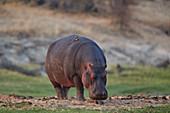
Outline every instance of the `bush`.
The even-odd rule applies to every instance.
[[[17,3],[22,2],[27,0],[0,0],[0,4],[13,3]]]
[[[129,26],[128,24],[130,20],[131,16],[131,12],[129,8],[129,4],[131,3],[130,0],[109,0],[111,9],[112,9],[112,23],[116,25],[117,25],[117,26],[120,30],[124,30]]]

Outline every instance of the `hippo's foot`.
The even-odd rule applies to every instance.
[[[84,97],[76,97],[76,100],[81,101],[83,101],[84,103],[85,99]]]
[[[58,95],[58,100],[68,100],[68,97],[62,95]]]
[[[55,89],[59,100],[67,100],[68,98],[68,92],[70,87],[66,87],[62,86],[61,85],[57,83],[53,83]]]
[[[68,100],[68,97],[66,95],[62,94],[58,94],[58,100]]]
[[[58,94],[58,100],[66,100],[66,96],[65,98],[62,94]]]
[[[101,100],[94,100],[94,103],[97,104],[103,105],[105,103]]]

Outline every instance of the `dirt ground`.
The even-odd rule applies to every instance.
[[[93,102],[95,101],[93,101],[88,98],[87,97],[85,102],[81,102],[74,99],[76,98],[72,97],[71,99],[65,100],[58,100],[56,96],[50,97],[44,97],[40,98],[34,97],[31,96],[27,97],[20,95],[10,94],[12,95],[1,95],[0,93],[0,107],[7,107],[9,106],[13,108],[11,109],[21,109],[19,110],[27,109],[31,109],[34,107],[41,107],[49,110],[53,110],[57,108],[75,108],[80,109],[99,110],[110,110],[120,108],[126,109],[135,108],[141,108],[145,106],[155,107],[156,106],[166,105],[170,104],[170,95],[166,96],[154,96],[136,95],[118,96],[114,96],[110,97],[103,102],[106,104],[100,105]]]

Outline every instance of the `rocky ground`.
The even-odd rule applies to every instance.
[[[126,109],[135,108],[141,108],[145,106],[155,107],[156,106],[166,105],[170,104],[170,96],[153,96],[137,95],[131,96],[133,95],[123,96],[114,96],[110,97],[103,102],[106,104],[101,105],[94,103],[92,100],[88,99],[87,98],[85,102],[76,101],[74,97],[68,100],[58,100],[57,97],[47,97],[39,98],[35,97],[35,98],[31,96],[27,97],[20,95],[14,95],[16,94],[8,95],[1,95],[0,93],[0,107],[5,107],[12,106],[11,110],[12,109],[18,109],[22,110],[24,109],[28,109],[28,110],[34,107],[41,107],[46,109],[55,110],[55,108],[76,108],[81,109],[100,110],[110,110],[120,108]]]
[[[122,31],[116,30],[112,24],[110,18],[92,16],[88,14],[71,14],[58,12],[45,9],[38,7],[31,7],[27,5],[13,4],[8,4],[0,6],[0,62],[6,61],[18,64],[26,64],[30,63],[43,64],[45,60],[46,53],[49,46],[53,41],[58,39],[72,34],[76,34],[84,36],[89,38],[97,42],[104,52],[107,58],[108,65],[118,64],[149,64],[156,65],[170,58],[170,38],[168,34],[163,29],[159,28],[167,23],[168,26],[169,16],[168,10],[169,4],[168,0],[166,4],[159,1],[152,2],[148,0],[141,2],[137,5],[132,5],[133,13],[132,19],[129,23],[133,29],[128,31],[125,36]]]
[[[149,64],[156,65],[168,59],[169,57],[169,50],[167,50],[161,47],[160,48],[158,44],[152,44],[151,42],[141,41],[130,42],[128,41],[124,42],[125,39],[119,39],[119,41],[114,41],[112,42],[107,39],[106,40],[101,42],[97,40],[97,42],[104,52],[107,58],[108,63],[109,65],[118,64]],[[27,64],[31,63],[42,64],[44,63],[47,50],[50,44],[57,39],[37,38],[29,38],[19,39],[15,37],[6,38],[2,37],[4,38],[0,38],[0,61],[6,61],[18,64]]]

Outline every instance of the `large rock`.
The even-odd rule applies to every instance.
[[[0,63],[1,61],[5,61],[9,62],[22,64],[35,63],[40,64],[44,63],[47,50],[48,46],[52,42],[45,39],[39,38],[30,38],[20,39],[22,40],[15,38],[7,38],[9,39],[2,38],[4,39],[0,39]]]

